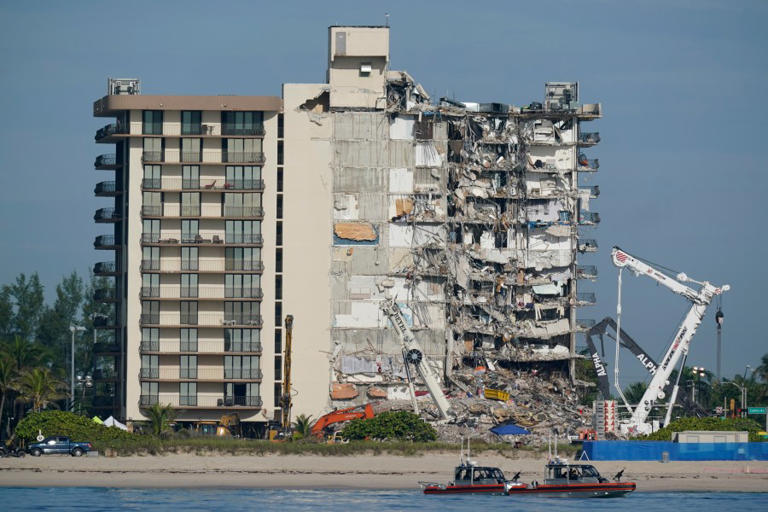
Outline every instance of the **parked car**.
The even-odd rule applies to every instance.
[[[33,456],[39,456],[45,454],[69,454],[76,457],[81,456],[93,449],[91,442],[72,442],[68,437],[60,436],[51,436],[39,442],[33,443],[28,446],[27,451]]]

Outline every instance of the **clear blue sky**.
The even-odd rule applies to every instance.
[[[92,222],[93,211],[109,204],[91,194],[95,182],[112,178],[112,173],[92,170],[93,158],[110,147],[93,143],[93,134],[106,120],[91,117],[92,102],[105,94],[107,76],[140,77],[144,94],[280,94],[282,83],[324,81],[328,24],[383,24],[385,10],[391,14],[391,67],[408,70],[434,96],[449,94],[459,99],[520,104],[541,100],[546,80],[579,80],[583,102],[602,101],[606,117],[592,125],[601,132],[603,142],[587,154],[600,159],[602,169],[589,183],[600,185],[602,194],[593,207],[603,218],[595,233],[601,252],[582,261],[599,265],[600,281],[582,288],[598,292],[598,306],[583,310],[581,317],[598,319],[615,312],[616,272],[608,259],[612,244],[700,279],[733,285],[723,302],[726,316],[724,367],[728,375],[741,371],[768,351],[764,312],[768,250],[765,209],[757,207],[768,191],[762,129],[768,119],[767,82],[768,3],[759,1],[654,1],[628,7],[626,2],[588,0],[537,2],[252,2],[208,1],[54,2],[0,1],[0,237],[0,283],[10,282],[19,272],[39,272],[50,293],[63,274],[75,269],[84,274],[92,263],[109,255],[92,250],[93,236],[107,231]],[[645,279],[627,276],[624,289],[624,326],[653,354],[660,355],[687,307],[685,301]],[[689,363],[715,368],[713,307],[695,339]],[[624,381],[639,380],[644,372],[626,356]]]

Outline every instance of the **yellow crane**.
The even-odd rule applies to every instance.
[[[291,426],[291,409],[292,405],[291,394],[291,365],[292,343],[292,335],[293,315],[287,315],[285,319],[285,340],[286,340],[283,359],[283,392],[280,398],[281,410],[281,425],[284,433],[289,433]]]

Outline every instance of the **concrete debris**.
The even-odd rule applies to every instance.
[[[334,226],[334,232],[339,238],[358,241],[375,241],[377,237],[376,231],[372,225],[368,223],[336,223]]]

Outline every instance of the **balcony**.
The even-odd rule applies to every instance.
[[[141,395],[139,402],[140,407],[147,407],[159,403],[165,405],[170,405],[175,408],[182,409],[190,408],[193,409],[207,409],[230,408],[234,407],[256,409],[261,408],[263,404],[261,396],[245,396],[213,397],[207,396],[185,395],[165,394],[161,396],[157,395]]]
[[[142,154],[142,162],[164,162],[164,155],[163,151],[148,151],[144,150]]]
[[[160,344],[158,340],[153,340],[151,341],[141,341],[140,346],[140,352],[156,352],[160,351]]]
[[[160,324],[160,317],[159,313],[155,314],[150,313],[146,314],[140,314],[140,325],[156,325]]]
[[[599,132],[581,132],[578,138],[578,142],[580,146],[592,146],[600,142],[600,137]]]
[[[576,294],[576,301],[578,306],[585,306],[592,305],[596,304],[596,297],[595,293],[591,292],[581,292]]]
[[[264,190],[265,186],[264,184],[264,180],[260,179],[235,179],[231,180],[227,180],[224,184],[224,189],[231,190]]]
[[[578,158],[578,165],[577,170],[584,172],[591,172],[599,170],[599,159],[588,159],[584,154],[580,154]]]
[[[576,268],[576,279],[584,279],[595,280],[598,275],[598,271],[596,266],[592,265],[578,265]]]
[[[202,161],[201,152],[197,151],[183,151],[181,154],[181,162],[190,162],[197,163]]]
[[[263,125],[256,125],[248,127],[235,126],[230,124],[222,124],[222,135],[227,136],[261,136],[265,135],[265,130]]]
[[[116,300],[115,291],[109,288],[99,288],[94,291],[93,297],[95,301],[106,302],[113,302]]]
[[[142,181],[142,188],[152,190],[158,190],[162,188],[162,182],[161,178],[144,178]]]
[[[142,379],[158,379],[160,373],[158,368],[141,368],[140,370],[139,377]]]
[[[181,313],[179,321],[181,325],[198,325],[198,321],[199,317],[197,313]]]
[[[94,265],[93,270],[94,274],[100,276],[104,276],[115,275],[119,273],[114,262],[99,262]]]
[[[158,286],[154,287],[150,286],[142,286],[140,294],[141,298],[145,298],[160,297],[160,287]]]
[[[223,325],[227,326],[246,325],[251,326],[262,325],[262,319],[261,315],[249,314],[237,314],[231,315],[226,313],[223,321]]]
[[[179,352],[193,352],[198,353],[198,341],[185,341],[181,340],[179,347]]]
[[[234,342],[226,339],[225,336],[224,347],[224,352],[231,352],[258,353],[262,353],[262,346],[260,342]]]
[[[226,259],[225,264],[225,271],[253,271],[260,272],[264,270],[264,266],[263,262],[259,261],[247,261]]]
[[[154,405],[159,403],[159,395],[141,395],[140,398],[139,405],[145,407]]]
[[[112,154],[104,154],[97,156],[94,163],[94,167],[97,169],[116,169],[118,165],[117,162],[116,156],[113,152]]]
[[[103,127],[98,130],[94,138],[97,143],[104,142],[110,142],[107,139],[116,134],[129,134],[129,125],[121,123],[110,123]]]
[[[263,293],[261,288],[252,288],[248,289],[238,288],[229,288],[229,287],[225,289],[225,298],[248,298],[259,299],[263,298]]]
[[[160,239],[160,233],[142,233],[141,238],[141,242],[144,243],[158,243]]]
[[[160,260],[145,259],[141,261],[141,267],[140,267],[142,271],[160,271]]]
[[[94,191],[95,196],[100,197],[112,197],[118,195],[120,192],[117,190],[115,181],[104,181],[96,184]]]
[[[254,163],[263,164],[265,161],[265,157],[263,152],[237,152],[225,151],[222,155],[222,161],[226,163]]]
[[[155,313],[145,313],[140,316],[140,322],[142,326],[151,326],[160,325],[166,327],[170,327],[193,326],[215,328],[241,327],[260,328],[262,325],[262,316],[258,314],[223,315],[222,313],[177,313],[170,312],[161,314]]]
[[[141,368],[139,378],[147,380],[174,381],[195,380],[199,381],[220,382],[231,380],[258,381],[263,379],[262,371],[259,369],[239,369],[216,367],[191,367],[170,366],[158,368]]]
[[[181,184],[181,188],[185,190],[195,190],[200,189],[200,181],[198,177],[198,179],[186,178],[182,178]]]
[[[120,213],[114,208],[102,208],[95,211],[94,218],[94,222],[101,223],[113,223],[119,221],[121,218]]]
[[[117,328],[119,327],[114,319],[107,316],[100,315],[95,317],[93,323],[94,327],[98,328],[109,329]]]
[[[593,212],[581,211],[579,217],[579,225],[596,225],[600,223],[600,216],[598,212]]]
[[[576,329],[580,331],[586,331],[592,328],[597,322],[593,319],[576,319]]]
[[[264,211],[262,207],[227,206],[225,204],[224,209],[224,217],[248,217],[259,218],[264,216]]]
[[[596,198],[600,195],[600,191],[599,186],[595,185],[596,186],[586,187],[581,187],[579,190],[583,193],[588,193],[590,198]]]
[[[594,239],[578,239],[578,251],[582,253],[593,252],[597,252],[598,248],[598,242]]]
[[[182,205],[180,209],[180,216],[185,217],[201,217],[201,209],[200,205]]]
[[[224,368],[224,379],[231,380],[258,380],[262,379],[262,373],[261,369],[244,369]]]
[[[163,205],[146,205],[141,207],[141,215],[145,217],[161,217],[163,214]]]
[[[117,248],[115,241],[114,235],[100,235],[95,238],[94,244],[94,248],[98,250],[112,250]]]
[[[235,234],[230,233],[226,237],[225,243],[230,244],[259,244],[263,243],[263,238],[261,234]]]

